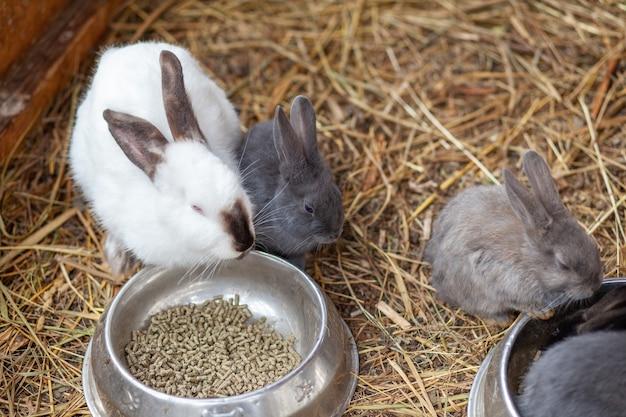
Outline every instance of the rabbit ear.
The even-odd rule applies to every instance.
[[[174,140],[189,139],[201,142],[208,146],[204,136],[201,131],[191,104],[185,89],[184,81],[181,63],[174,53],[170,51],[163,50],[160,55],[163,101],[168,122]]]
[[[523,169],[528,178],[534,193],[537,198],[549,213],[553,215],[563,212],[566,209],[560,199],[556,185],[552,177],[549,167],[543,158],[536,152],[531,150],[525,153],[523,160]]]
[[[274,144],[279,157],[281,173],[286,174],[285,169],[301,161],[304,157],[304,148],[303,143],[297,135],[284,112],[279,105],[276,109],[273,121],[273,132]]]
[[[516,214],[525,225],[528,228],[536,229],[540,231],[545,231],[551,223],[552,219],[546,211],[544,207],[536,201],[530,193],[515,177],[510,170],[505,168],[503,171],[505,189],[511,206]]]
[[[103,116],[107,123],[109,130],[114,138],[129,160],[141,169],[153,180],[156,168],[163,159],[164,149],[168,142],[167,140],[157,128],[149,122],[141,118],[124,113],[116,112],[108,109],[103,112]]]
[[[291,123],[296,133],[303,143],[305,152],[308,158],[311,159],[315,157],[318,153],[317,148],[316,117],[314,108],[310,100],[304,96],[297,96],[294,100],[291,107],[290,116]]]

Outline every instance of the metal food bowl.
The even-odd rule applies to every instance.
[[[521,316],[510,329],[504,339],[492,349],[481,365],[471,388],[468,405],[468,417],[523,417],[518,410],[515,402],[517,396],[520,392],[520,385],[528,369],[536,357],[538,352],[569,335],[573,329],[573,323],[567,319],[576,309],[584,305],[558,312],[554,317],[546,321],[536,320],[526,316]],[[606,280],[600,289],[594,297],[585,304],[589,305],[598,300],[603,294],[616,287],[626,285],[626,278]]]
[[[242,260],[225,263],[215,274],[203,273],[191,274],[184,270],[145,269],[136,274],[122,289],[102,316],[87,350],[83,366],[83,389],[89,409],[95,417],[155,417],[159,416],[182,417],[338,417],[345,411],[355,390],[358,371],[358,356],[353,338],[334,306],[310,277],[292,265],[276,257],[258,252],[252,252]],[[247,304],[254,317],[266,317],[269,324],[283,335],[293,335],[296,339],[294,346],[303,361],[288,374],[274,383],[255,391],[231,397],[208,399],[181,398],[156,391],[143,384],[129,373],[124,352],[132,331],[146,327],[150,315],[173,306],[192,303],[200,303],[219,295],[229,298],[239,295],[242,303]]]

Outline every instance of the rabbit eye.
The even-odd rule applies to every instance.
[[[191,206],[193,210],[201,215],[204,215],[204,212],[201,207],[195,204],[194,204]]]
[[[557,263],[560,269],[567,271],[571,269],[568,265],[561,261],[562,260],[557,259]]]
[[[305,202],[304,204],[304,208],[307,213],[312,214],[314,213],[314,209],[313,208],[309,203]]]

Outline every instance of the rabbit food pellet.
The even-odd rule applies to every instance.
[[[302,358],[293,349],[294,337],[284,338],[261,319],[256,321],[251,320],[252,315],[246,305],[240,305],[237,295],[233,300],[225,300],[219,297],[200,305],[179,306],[162,311],[152,316],[147,329],[133,332],[126,348],[126,357],[131,373],[146,385],[169,394],[182,397],[201,398],[232,396],[259,389],[279,379],[299,364]]]

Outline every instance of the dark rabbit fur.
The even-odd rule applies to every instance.
[[[273,120],[257,124],[251,128],[240,149],[240,169],[244,186],[255,208],[254,222],[258,245],[261,249],[288,259],[302,268],[304,261],[304,254],[315,249],[320,245],[334,242],[341,233],[344,219],[341,193],[334,180],[331,171],[318,151],[314,109],[307,97],[299,96],[292,103],[289,121],[281,107],[277,107]]]
[[[624,385],[626,381],[626,331],[599,331],[569,338],[550,347],[531,367],[524,379],[522,395],[517,399],[522,417],[626,417],[626,395],[624,395]]]
[[[626,330],[626,285],[610,291],[594,304],[583,312],[581,316],[581,323],[576,327],[579,334],[587,333],[599,330]]]
[[[600,286],[602,278],[601,262],[597,246],[571,215],[560,200],[556,186],[545,161],[533,150],[524,155],[523,168],[530,181],[532,193],[522,186],[509,170],[504,169],[504,185],[478,186],[467,189],[452,199],[444,208],[434,224],[432,237],[425,250],[425,259],[432,264],[432,283],[443,300],[479,316],[501,322],[509,321],[511,312],[520,311],[538,317],[545,316],[548,309],[566,301],[587,298]]]

